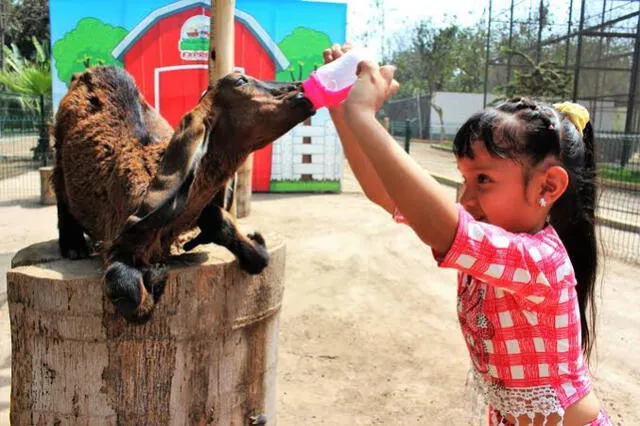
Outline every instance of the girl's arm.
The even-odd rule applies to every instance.
[[[373,63],[363,62],[360,66],[359,76],[345,104],[345,119],[359,147],[368,159],[386,192],[421,240],[439,253],[447,253],[454,239],[458,223],[458,210],[454,202],[450,201],[442,187],[397,144],[375,117],[375,113],[386,99],[397,90],[398,84],[393,78],[394,68],[388,66],[380,68]]]
[[[395,205],[385,188],[369,160],[359,146],[351,131],[345,122],[343,105],[340,105],[331,109],[330,113],[338,133],[346,157],[349,163],[350,167],[368,199],[392,214],[395,209]]]
[[[390,213],[394,213],[395,205],[389,196],[369,160],[361,150],[351,131],[345,122],[343,105],[339,105],[329,110],[333,122],[335,126],[347,160],[358,182],[369,200],[380,206]],[[325,63],[328,63],[340,57],[352,47],[349,43],[342,46],[336,44],[331,49],[326,49],[323,53]]]

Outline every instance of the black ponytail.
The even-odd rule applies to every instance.
[[[574,269],[577,282],[576,290],[579,304],[581,325],[582,347],[588,361],[595,341],[595,326],[597,310],[595,303],[595,287],[598,264],[598,246],[595,225],[595,209],[597,197],[597,177],[593,130],[590,122],[586,125],[581,139],[569,119],[563,118],[563,131],[570,133],[565,137],[566,145],[561,158],[570,177],[569,186],[563,195],[552,207],[550,213],[551,222],[565,246]]]

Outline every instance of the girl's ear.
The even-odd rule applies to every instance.
[[[567,188],[569,183],[569,177],[567,172],[563,167],[556,165],[550,167],[543,173],[540,197],[544,199],[547,204],[552,204],[559,198],[560,198]]]

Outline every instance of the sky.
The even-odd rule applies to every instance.
[[[378,52],[383,38],[388,41],[392,34],[404,31],[421,20],[429,19],[436,25],[446,25],[454,22],[462,26],[473,26],[480,22],[486,27],[489,4],[489,0],[379,0],[384,6],[384,29],[377,32],[378,37],[371,41],[369,47]],[[376,0],[310,0],[347,3],[348,12],[347,39],[354,41],[366,30],[373,17],[379,13],[373,6]],[[602,0],[587,0],[585,15],[593,25],[600,22],[603,4],[606,4],[608,17],[638,11],[638,3],[629,1],[605,2]],[[552,32],[558,35],[566,34],[571,0],[544,0],[547,4],[551,3],[550,12],[555,25],[544,32],[543,37],[551,36]],[[509,19],[511,0],[492,0],[493,29],[498,25],[506,26]],[[527,20],[538,11],[539,0],[514,0],[515,7],[514,20]],[[572,16],[573,28],[575,32],[580,11],[580,1],[574,0]]]

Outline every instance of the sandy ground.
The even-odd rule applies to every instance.
[[[468,360],[455,315],[455,272],[437,268],[428,250],[407,227],[393,223],[385,212],[368,202],[347,172],[344,193],[339,195],[253,195],[251,216],[244,221],[259,230],[281,233],[287,240],[286,288],[281,318],[278,394],[278,425],[466,425],[462,398]],[[597,391],[617,425],[640,425],[640,354],[640,309],[640,267],[609,259],[606,266],[600,308],[598,359],[593,366]],[[0,251],[7,260],[15,250],[35,242],[55,237],[55,208],[25,204],[0,207]],[[0,425],[8,424],[10,377],[10,338],[7,305],[0,293]]]

